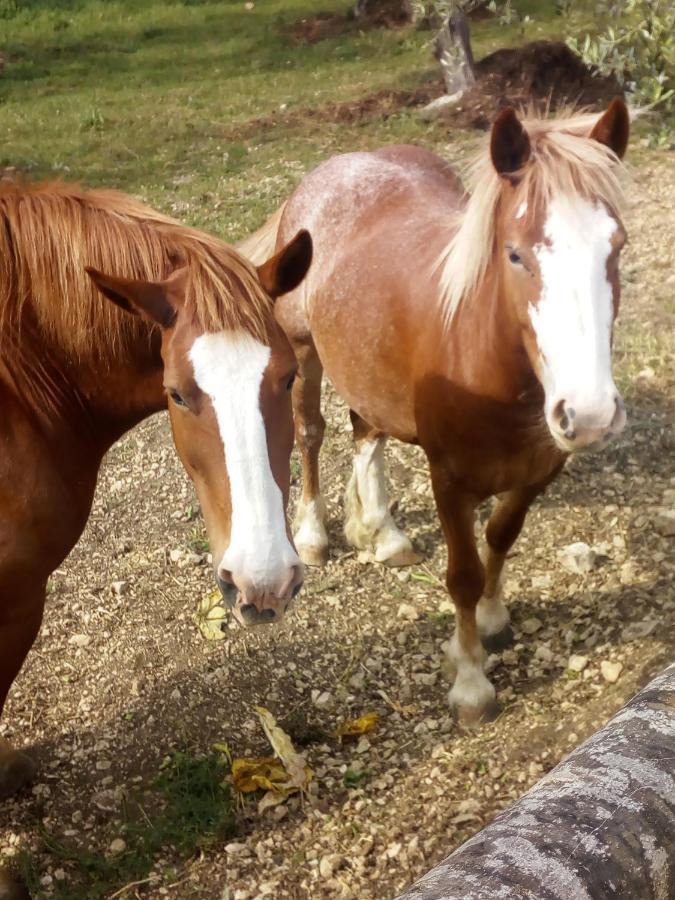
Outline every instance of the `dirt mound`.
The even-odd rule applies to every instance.
[[[476,66],[479,86],[482,93],[513,103],[526,103],[530,101],[549,101],[554,108],[565,104],[592,105],[606,102],[623,92],[615,78],[601,75],[588,66],[564,43],[541,40],[516,48],[498,50],[479,61]]]
[[[444,107],[439,113],[441,119],[463,127],[487,129],[499,109],[505,106],[553,111],[563,106],[574,105],[579,107],[604,108],[612,98],[623,94],[622,89],[615,78],[601,75],[588,66],[564,43],[541,40],[517,48],[501,49],[475,63],[476,83],[465,93],[457,104]]]
[[[546,41],[537,41],[517,48],[497,50],[476,63],[477,82],[456,105],[444,108],[439,117],[461,127],[487,129],[499,109],[507,105],[555,109],[568,104],[602,108],[614,97],[622,94],[622,89],[615,79],[597,74],[564,44]],[[268,128],[277,126],[302,127],[306,122],[355,124],[388,117],[406,108],[421,107],[444,94],[444,86],[440,77],[424,83],[412,90],[381,89],[356,100],[276,112],[250,121],[227,130],[223,136],[231,140],[252,139]],[[338,19],[344,24],[344,19],[334,16],[303,21],[307,27],[324,23],[327,29],[334,28]]]

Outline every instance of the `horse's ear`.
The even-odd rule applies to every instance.
[[[167,279],[161,282],[139,281],[122,278],[105,274],[91,267],[86,267],[86,271],[100,292],[108,299],[129,313],[140,315],[151,322],[165,328],[171,327],[176,317],[176,309],[172,301],[184,291],[187,266],[174,271]]]
[[[590,137],[611,149],[620,160],[624,157],[628,144],[630,129],[630,117],[627,106],[622,99],[617,97],[610,104],[607,110],[598,120],[590,133]]]
[[[305,277],[312,261],[313,249],[312,239],[308,231],[302,230],[280,251],[256,269],[262,285],[265,290],[272,298],[276,298],[295,289]]]
[[[530,143],[529,136],[519,120],[515,111],[512,107],[507,107],[500,112],[492,126],[490,145],[491,158],[496,171],[501,175],[507,176],[522,169],[530,157]]]

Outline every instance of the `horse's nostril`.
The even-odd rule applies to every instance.
[[[292,592],[292,598],[296,597],[301,590],[303,586],[303,582],[299,582],[301,583],[296,584],[293,589]]]
[[[563,398],[554,404],[552,411],[552,415],[557,421],[562,423],[563,419],[567,420],[566,411],[566,402]],[[564,426],[566,429],[567,425]]]
[[[226,581],[219,577],[217,577],[217,584],[225,601],[229,607],[233,607],[236,601],[238,590],[236,586],[232,582]]]
[[[241,605],[240,612],[242,618],[247,624],[251,624],[258,620],[259,614],[255,605],[250,603]]]
[[[269,622],[273,621],[276,617],[276,613],[274,609],[270,608],[265,608],[259,612],[258,617],[260,622]]]

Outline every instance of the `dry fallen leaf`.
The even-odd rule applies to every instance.
[[[343,739],[353,737],[357,737],[372,731],[376,728],[380,718],[379,714],[375,712],[370,712],[358,718],[347,720],[339,726],[336,732],[337,736]]]
[[[265,708],[256,706],[255,708],[267,737],[273,749],[283,764],[289,776],[289,785],[299,789],[304,789],[311,779],[313,774],[307,765],[305,756],[295,750],[289,737],[277,724],[271,713]]]
[[[207,640],[219,641],[224,639],[225,635],[221,627],[227,613],[222,605],[222,596],[219,590],[207,595],[200,600],[197,611],[194,616],[194,620],[198,626],[203,637]]]
[[[266,735],[277,756],[271,757],[233,759],[231,767],[233,784],[236,790],[244,794],[262,790],[267,791],[258,804],[258,813],[262,812],[281,803],[291,795],[306,788],[313,776],[313,772],[306,763],[305,756],[296,751],[289,737],[277,724],[271,713],[263,707],[255,707]]]
[[[289,783],[289,776],[281,761],[275,757],[263,757],[261,758],[235,758],[232,763],[232,778],[235,788],[242,793],[250,793],[260,790],[271,790],[279,793],[284,797],[298,789]]]

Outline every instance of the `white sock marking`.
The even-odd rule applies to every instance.
[[[328,545],[328,537],[324,523],[326,513],[323,498],[319,495],[307,503],[301,499],[298,505],[295,521],[295,543],[298,548],[303,547],[322,552]]]
[[[389,510],[389,501],[385,475],[384,451],[385,439],[381,438],[374,440],[364,440],[360,444],[354,458],[354,469],[347,491],[347,518],[345,530],[348,539],[353,545],[364,549],[374,542],[376,561],[383,562],[405,551],[412,551],[412,545],[408,538],[395,524]]]
[[[484,674],[482,659],[479,663],[461,648],[456,630],[447,651],[447,655],[456,668],[456,677],[452,688],[449,693],[448,698],[450,705],[464,707],[479,711],[483,709],[497,696],[493,686]]]

